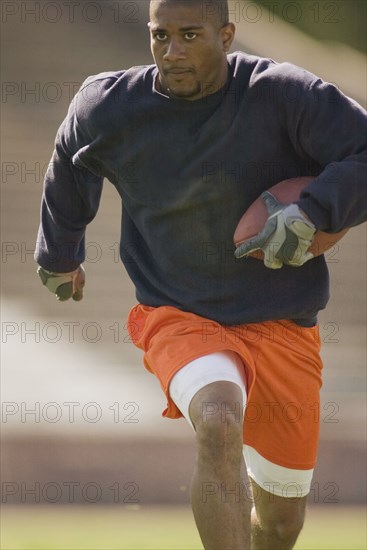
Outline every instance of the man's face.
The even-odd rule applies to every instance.
[[[194,100],[215,92],[225,84],[227,76],[227,63],[226,54],[232,42],[234,34],[234,27],[231,23],[221,27],[220,18],[215,16],[207,17],[203,8],[206,3],[177,1],[163,2],[158,1],[152,1],[149,27],[151,35],[151,49],[154,59],[159,71],[159,83],[163,91],[172,97],[190,100]]]

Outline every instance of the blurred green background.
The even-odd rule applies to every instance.
[[[106,181],[100,211],[87,233],[87,284],[84,302],[59,304],[39,285],[32,256],[38,225],[43,176],[52,152],[54,137],[75,91],[88,75],[151,62],[148,30],[148,1],[2,1],[1,5],[1,229],[2,233],[1,298],[2,329],[1,370],[2,427],[1,439],[2,549],[100,548],[147,549],[201,548],[189,507],[188,490],[195,452],[192,432],[183,420],[171,422],[160,417],[166,403],[154,378],[143,370],[141,353],[130,343],[125,326],[126,314],[135,303],[134,290],[118,260],[120,205],[113,188]],[[324,364],[319,461],[310,496],[309,515],[298,549],[365,549],[366,390],[366,230],[355,227],[327,257],[331,275],[331,301],[320,317]],[[366,107],[366,3],[362,1],[240,2],[230,2],[231,18],[237,25],[236,49],[298,64],[339,86],[347,94]]]
[[[302,2],[291,2],[287,0],[278,0],[273,2],[265,0],[256,0],[256,4],[260,6],[298,28],[298,29],[323,42],[328,41],[340,42],[353,48],[364,54],[366,53],[366,33],[367,3],[360,0],[346,0],[336,1],[322,0],[318,1],[306,0]]]

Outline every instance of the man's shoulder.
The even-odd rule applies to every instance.
[[[112,112],[125,101],[128,103],[131,102],[136,94],[141,92],[142,86],[146,86],[147,80],[152,74],[154,67],[153,65],[140,65],[124,70],[102,72],[88,77],[83,83],[78,92],[75,99],[77,113],[79,117],[90,116],[94,113],[102,111],[105,113]]]
[[[92,75],[87,77],[81,86],[80,91],[92,86],[101,88],[105,87],[107,89],[116,83],[122,81],[137,82],[144,78],[145,74],[152,69],[155,65],[139,65],[137,66],[133,66],[127,69],[123,69],[115,71],[107,71]]]
[[[233,69],[234,74],[239,76],[243,73],[247,73],[249,77],[249,82],[252,86],[258,83],[271,83],[298,82],[307,86],[318,78],[316,75],[305,69],[289,62],[278,62],[271,58],[263,57],[245,53],[238,51],[228,56],[228,60]]]

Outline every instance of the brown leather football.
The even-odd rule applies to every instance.
[[[248,239],[254,236],[262,230],[266,222],[268,216],[265,204],[259,196],[251,205],[243,215],[240,220],[234,233],[233,239],[236,246]],[[277,199],[284,204],[289,204],[298,200],[302,190],[315,178],[311,177],[298,177],[281,181],[267,190]],[[326,233],[318,230],[309,249],[315,256],[319,256],[332,247],[345,235],[348,230],[348,228],[337,233]],[[264,256],[262,251],[258,250],[250,254],[251,256],[262,260]]]

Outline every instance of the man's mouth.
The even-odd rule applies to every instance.
[[[173,75],[182,75],[194,72],[189,68],[170,68],[168,69],[164,69],[164,74],[168,75],[172,74]]]

